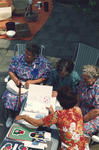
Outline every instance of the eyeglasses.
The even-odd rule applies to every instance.
[[[65,76],[69,73],[67,72],[65,72],[61,71],[63,72],[59,73],[59,76]]]
[[[25,51],[25,55],[27,55],[29,57],[33,56],[29,54]]]

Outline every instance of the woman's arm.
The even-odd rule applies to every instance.
[[[99,115],[99,109],[93,109],[85,115],[83,117],[83,121],[86,122],[94,118]],[[78,94],[77,93],[77,97],[78,103],[77,102],[76,106],[80,106],[80,99]]]
[[[32,80],[28,80],[25,84],[26,87],[29,88],[29,84],[37,84],[42,83],[47,79],[45,78],[40,78],[38,79]]]
[[[84,122],[86,122],[94,118],[99,115],[99,109],[93,109],[85,115],[83,117]]]
[[[9,73],[8,71],[9,75],[13,81],[14,81],[17,86],[19,86],[21,82],[16,76],[13,72],[9,71]]]
[[[43,119],[41,119],[37,120],[26,115],[18,115],[15,119],[16,123],[18,119],[19,120],[22,120],[23,119],[27,122],[35,126],[40,126],[44,125]]]
[[[80,101],[79,94],[77,94],[77,98],[78,102],[76,105],[76,106],[80,107]]]

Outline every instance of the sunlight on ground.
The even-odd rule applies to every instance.
[[[4,126],[1,122],[0,125],[0,126]]]

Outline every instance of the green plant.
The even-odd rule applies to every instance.
[[[93,6],[92,7],[96,6],[96,0],[89,0],[89,5]]]
[[[79,5],[77,1],[75,4],[77,8],[79,11],[80,13],[82,9],[81,10],[81,6],[80,3]]]

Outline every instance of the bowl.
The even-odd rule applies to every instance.
[[[0,30],[0,35],[4,35],[6,33],[6,29],[2,28]]]
[[[9,38],[13,38],[15,36],[16,32],[12,30],[7,31],[6,33]]]

